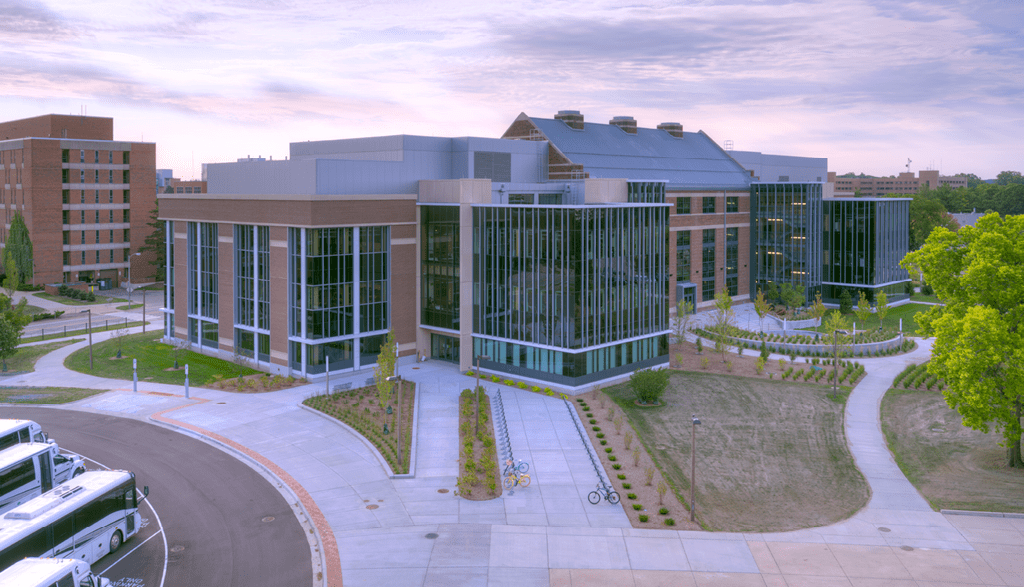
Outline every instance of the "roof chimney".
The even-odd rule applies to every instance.
[[[578,130],[584,130],[584,117],[578,110],[561,110],[553,117],[557,120],[561,120],[571,128]]]
[[[663,130],[672,136],[678,138],[683,138],[683,127],[681,123],[673,122],[663,122],[657,126],[657,129]]]
[[[608,123],[611,125],[616,126],[628,133],[633,134],[637,134],[637,125],[635,119],[630,116],[616,116]]]

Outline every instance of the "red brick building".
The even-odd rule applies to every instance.
[[[14,213],[23,214],[34,249],[34,284],[63,283],[88,279],[111,278],[117,283],[126,278],[130,262],[135,272],[134,281],[149,277],[152,267],[145,255],[135,256],[151,230],[147,223],[156,203],[155,144],[113,140],[113,118],[53,114],[0,123],[0,220],[0,247],[4,246]]]

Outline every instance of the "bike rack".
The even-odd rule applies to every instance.
[[[591,449],[591,444],[588,436],[583,429],[577,413],[568,400],[563,400],[573,422],[581,439],[581,441],[593,466],[598,479],[599,486],[608,491],[613,491],[610,481],[606,481],[604,474],[604,470],[595,454]]]
[[[514,460],[502,398],[500,389],[495,391],[493,396],[495,400],[492,405],[492,410],[494,414],[494,420],[496,435],[496,445],[500,449],[503,456],[500,462],[503,463],[507,460]]]

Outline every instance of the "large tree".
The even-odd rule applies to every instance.
[[[15,212],[10,227],[5,249],[10,252],[19,273],[19,282],[28,283],[32,280],[33,272],[33,247],[28,230],[21,212]]]
[[[1024,389],[1024,216],[1001,217],[997,214],[987,214],[973,227],[965,227],[956,233],[939,227],[934,231],[921,249],[908,255],[902,263],[904,267],[918,266],[944,304],[917,316],[919,332],[936,337],[928,372],[946,381],[944,393],[948,405],[960,413],[964,425],[987,433],[992,429],[1002,431],[1009,467],[1024,467],[1021,455],[1021,420]]]
[[[965,177],[967,180],[967,188],[973,188],[985,182],[978,176],[972,173],[957,173],[956,176],[961,177]]]
[[[156,207],[150,212],[150,220],[146,225],[152,228],[151,232],[145,237],[143,246],[139,247],[139,252],[151,252],[149,264],[154,266],[155,278],[158,280],[164,280],[166,275],[166,245],[165,222],[158,218],[158,208]]]
[[[996,182],[999,185],[1024,184],[1024,176],[1018,171],[1002,171],[997,175]]]
[[[939,193],[924,186],[918,193],[914,195],[909,207],[909,250],[915,250],[921,246],[935,227],[940,226],[955,231],[959,226],[955,219],[947,212]]]

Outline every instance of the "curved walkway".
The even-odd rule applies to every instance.
[[[1024,585],[1024,518],[948,516],[932,511],[894,465],[881,434],[877,406],[893,378],[906,364],[927,358],[927,342],[912,354],[893,358],[861,360],[869,374],[850,394],[845,423],[851,451],[873,490],[868,506],[849,520],[826,527],[775,534],[713,533],[629,528],[616,508],[581,503],[578,493],[596,482],[568,412],[560,400],[501,387],[516,457],[534,461],[535,486],[492,501],[470,502],[439,491],[454,488],[458,447],[456,439],[458,391],[474,383],[451,366],[435,362],[400,366],[401,375],[418,383],[420,391],[415,479],[393,479],[361,440],[346,429],[297,406],[304,397],[322,388],[322,384],[265,394],[238,394],[193,387],[192,394],[207,401],[185,401],[181,387],[140,382],[140,394],[131,393],[131,383],[92,377],[64,370],[62,359],[85,343],[77,343],[41,358],[36,372],[3,379],[3,385],[60,385],[114,390],[68,406],[138,418],[163,417],[220,437],[266,460],[302,487],[337,541],[335,552],[346,585],[857,585]],[[332,383],[365,380],[364,373],[332,378]],[[328,572],[328,583],[341,585],[339,577]]]

